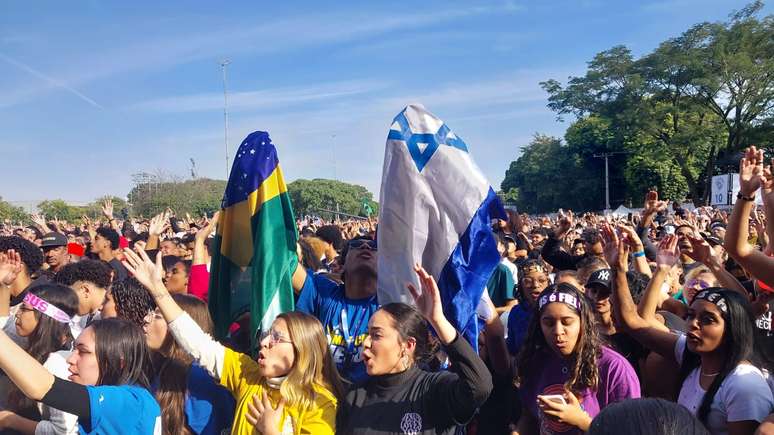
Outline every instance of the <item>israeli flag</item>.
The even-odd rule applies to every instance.
[[[412,265],[419,262],[438,282],[446,317],[473,346],[477,348],[478,329],[476,309],[488,279],[500,260],[490,225],[492,218],[506,219],[505,212],[497,196],[469,154],[467,145],[440,120],[420,105],[409,105],[395,117],[387,138],[381,187],[378,238],[378,296],[380,304],[399,302],[414,304],[406,286],[408,282],[421,289]]]

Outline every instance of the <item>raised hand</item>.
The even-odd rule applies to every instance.
[[[162,234],[169,223],[168,219],[169,215],[165,212],[163,212],[151,218],[148,230],[150,235],[158,236]]]
[[[700,237],[696,237],[695,235],[691,235],[686,238],[691,244],[691,249],[683,249],[679,252],[705,265],[709,264],[715,258],[715,253],[707,241]]]
[[[30,215],[30,217],[33,222],[34,223],[40,227],[46,227],[47,225],[44,214],[40,214],[34,213]]]
[[[613,227],[608,224],[603,224],[600,229],[600,235],[602,240],[604,257],[610,266],[618,265],[619,248],[622,243]]]
[[[740,161],[739,170],[740,193],[745,196],[752,197],[763,184],[764,178],[763,151],[757,149],[754,145],[746,149],[744,156]]]
[[[650,190],[646,195],[644,203],[644,207],[643,214],[655,214],[666,209],[668,205],[668,201],[660,201],[659,199],[658,192],[654,190]]]
[[[642,241],[635,230],[627,225],[620,224],[616,227],[620,233],[623,237],[623,241],[629,246],[631,250],[635,252],[639,252],[644,250],[644,245]]]
[[[113,203],[111,198],[106,198],[103,202],[101,208],[103,216],[105,216],[106,219],[111,220],[113,219]]]
[[[220,210],[214,214],[212,219],[207,223],[207,226],[199,230],[195,235],[196,239],[206,240],[214,231],[218,223],[220,215]]]
[[[766,165],[763,169],[762,188],[762,197],[765,205],[767,202],[770,206],[774,206],[774,159],[772,159],[770,165]]]
[[[157,253],[155,263],[151,260],[145,251],[141,250],[138,254],[127,248],[123,248],[125,259],[122,263],[132,274],[135,278],[149,290],[153,290],[159,286],[163,286],[164,269],[162,263],[162,255]]]
[[[23,269],[23,263],[20,254],[11,249],[4,253],[0,253],[0,283],[6,286],[10,286],[16,279],[18,275]]]
[[[433,322],[441,319],[445,319],[442,308],[439,289],[435,280],[425,269],[418,264],[415,264],[414,269],[419,279],[422,291],[420,293],[410,282],[407,286],[415,302],[417,308],[420,312],[428,321]]]
[[[574,221],[574,215],[572,211],[565,212],[560,212],[558,224],[555,233],[555,237],[559,238],[564,235],[572,228]]]
[[[680,251],[678,247],[678,237],[671,233],[662,239],[658,246],[656,261],[658,267],[669,269],[673,268],[677,263],[679,261]]]

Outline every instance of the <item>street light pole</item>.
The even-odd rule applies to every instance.
[[[224,98],[224,137],[225,157],[226,181],[229,177],[229,164],[228,141],[228,109],[227,86],[227,67],[231,62],[229,59],[223,59],[220,64],[222,71],[223,86]]]
[[[594,154],[593,157],[598,158],[605,158],[605,202],[606,206],[605,210],[607,211],[611,210],[610,202],[609,189],[609,157],[616,154],[625,154],[628,152],[604,152],[606,153]]]

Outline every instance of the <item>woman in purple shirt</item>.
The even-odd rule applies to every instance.
[[[602,344],[595,327],[593,310],[585,296],[568,283],[549,286],[537,299],[536,312],[531,322],[526,340],[518,357],[516,382],[519,386],[524,408],[515,433],[520,435],[560,433],[564,435],[583,433],[588,430],[592,420],[605,406],[624,399],[640,397],[640,385],[634,370],[624,357]]]

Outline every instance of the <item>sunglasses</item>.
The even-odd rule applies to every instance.
[[[373,240],[365,239],[354,240],[349,242],[348,245],[350,249],[367,249],[373,251],[377,251],[377,241]]]

